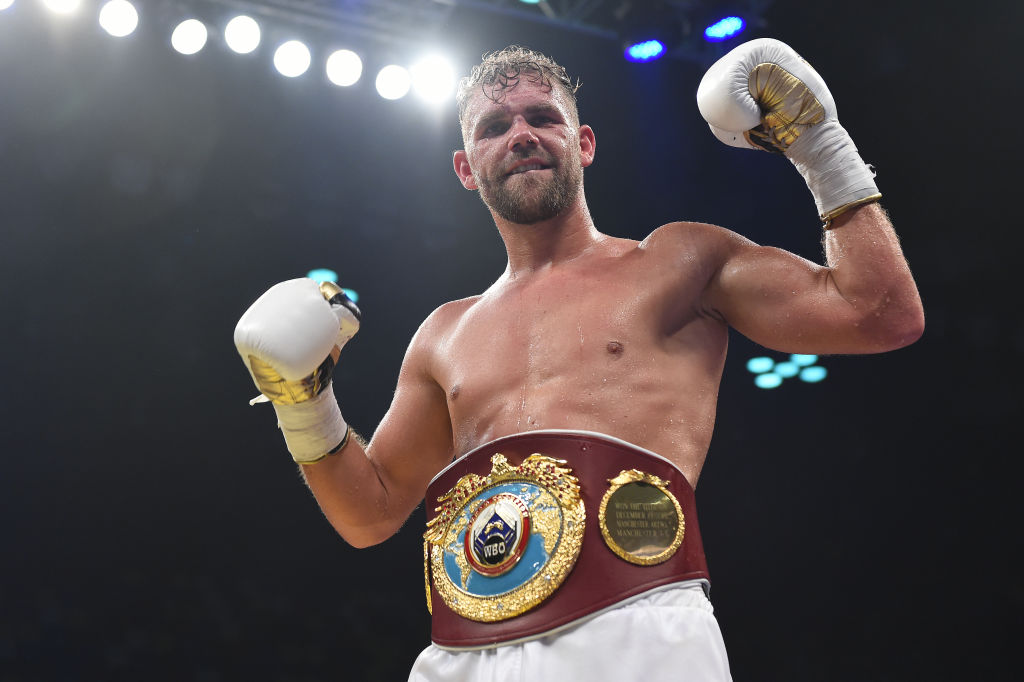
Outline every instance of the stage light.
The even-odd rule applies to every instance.
[[[827,375],[827,371],[824,367],[818,366],[806,367],[801,371],[799,376],[802,381],[810,383],[816,383],[822,381]]]
[[[736,36],[743,31],[745,27],[745,23],[743,19],[737,16],[730,16],[721,19],[707,27],[704,32],[705,39],[710,42],[721,42]]]
[[[58,14],[70,14],[76,11],[79,7],[81,3],[81,0],[43,0],[43,4],[51,11]]]
[[[522,3],[527,4],[539,4],[540,0],[520,0]]]
[[[337,283],[338,276],[335,271],[327,268],[317,268],[308,272],[306,276],[309,278],[321,283],[326,281],[327,282]]]
[[[257,48],[261,39],[261,32],[258,23],[251,17],[244,15],[239,15],[230,20],[224,29],[224,39],[230,49],[239,54],[249,54]]]
[[[376,78],[376,88],[381,97],[391,100],[396,100],[402,98],[409,92],[411,85],[411,78],[409,72],[403,67],[396,65],[389,65],[381,69]]]
[[[448,99],[455,87],[455,77],[454,70],[449,62],[441,56],[431,55],[420,60],[412,66],[410,70],[414,89],[418,96],[431,103],[440,103]]]
[[[655,39],[651,39],[631,44],[625,48],[625,57],[628,61],[640,63],[652,61],[664,56],[666,49],[665,45],[660,41]]]
[[[189,19],[180,23],[174,30],[171,37],[171,43],[175,50],[182,54],[189,55],[199,52],[205,45],[208,37],[208,33],[204,24],[200,21],[196,19]]]
[[[306,276],[311,279],[318,282],[331,282],[337,284],[338,276],[335,271],[327,268],[317,268],[308,272]],[[342,286],[342,290],[345,294],[353,303],[357,303],[359,299],[359,295],[356,291]]]
[[[327,60],[325,69],[328,79],[333,83],[339,86],[351,86],[359,80],[362,70],[362,62],[359,56],[352,51],[343,49],[333,52]]]
[[[304,43],[296,40],[291,40],[280,45],[274,53],[273,62],[278,71],[286,77],[296,77],[304,74],[311,64],[311,53]]]
[[[101,9],[99,15],[99,22],[102,28],[114,37],[124,37],[132,33],[138,25],[138,13],[134,6],[126,0],[110,0]]]
[[[6,10],[12,6],[15,0],[0,0],[0,11]]]
[[[800,371],[800,367],[794,363],[790,362],[781,362],[776,364],[772,370],[772,372],[783,378],[790,378],[797,375]]]
[[[749,372],[757,375],[754,380],[755,385],[761,388],[774,388],[781,384],[783,380],[797,376],[806,383],[816,383],[822,381],[827,375],[827,370],[823,367],[815,365],[818,360],[818,355],[802,354],[791,354],[788,361],[776,362],[771,357],[761,356],[752,358],[747,361],[746,367]]]

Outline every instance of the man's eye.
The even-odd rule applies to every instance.
[[[483,136],[491,136],[499,134],[503,132],[508,127],[503,123],[494,123],[486,126],[483,130]]]

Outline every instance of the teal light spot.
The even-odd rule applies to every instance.
[[[317,268],[308,272],[306,276],[318,282],[337,282],[338,276],[336,272],[332,270],[324,268]]]
[[[357,303],[359,300],[359,296],[357,292],[351,289],[342,287],[342,290],[345,294],[353,303]]]
[[[771,371],[775,364],[773,360],[769,357],[755,357],[747,361],[747,369],[752,373],[759,374]]]
[[[779,386],[782,382],[782,377],[774,373],[766,373],[764,374],[759,374],[755,379],[755,385],[760,388],[765,389],[770,389]]]
[[[827,371],[824,367],[818,366],[804,368],[800,373],[800,379],[809,383],[814,383],[822,381],[827,375]]]
[[[773,372],[784,378],[790,378],[797,375],[801,369],[795,363],[789,362],[782,362],[776,364],[773,370]]]
[[[806,367],[814,364],[818,359],[818,355],[798,354],[794,354],[790,356],[790,362],[791,362],[801,367]]]

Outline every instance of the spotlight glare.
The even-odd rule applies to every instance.
[[[126,0],[110,0],[101,9],[99,15],[99,22],[102,28],[114,37],[124,37],[132,33],[138,25],[138,13],[134,6]]]
[[[331,54],[327,60],[325,68],[328,79],[336,85],[346,87],[355,84],[360,78],[362,71],[362,62],[359,56],[350,50],[342,49]]]
[[[438,55],[432,55],[422,59],[412,66],[410,70],[414,89],[418,96],[431,103],[437,104],[446,101],[454,89],[455,81],[455,73],[449,61]]]
[[[225,41],[231,50],[239,54],[249,54],[258,47],[261,37],[260,27],[254,19],[245,15],[239,15],[230,20],[226,26],[224,32]]]
[[[715,23],[707,27],[704,32],[705,39],[709,42],[722,42],[737,35],[743,31],[745,27],[745,23],[742,18],[735,16],[730,16],[721,19]]]
[[[800,370],[799,366],[791,362],[780,362],[775,365],[772,371],[783,378],[790,378],[797,375]]]
[[[629,61],[641,63],[655,60],[663,56],[666,50],[665,46],[660,40],[648,40],[629,45],[625,51],[625,58]]]
[[[66,15],[75,12],[79,7],[81,3],[81,0],[43,0],[43,4],[51,11],[57,14],[61,14]]]
[[[411,77],[408,71],[403,67],[396,65],[388,65],[381,69],[376,78],[376,88],[381,97],[391,100],[396,100],[402,98],[409,92],[411,85]]]
[[[755,379],[755,385],[760,388],[765,389],[770,389],[778,387],[782,382],[782,377],[774,373],[759,374]]]
[[[320,283],[325,282],[330,282],[337,283],[338,276],[335,271],[327,268],[317,268],[308,272],[306,276]]]
[[[189,19],[180,23],[174,30],[171,37],[171,43],[175,50],[182,54],[189,55],[199,52],[205,45],[209,34],[204,24],[196,19]]]
[[[770,371],[775,365],[774,361],[769,357],[762,357],[751,358],[747,363],[747,369],[752,373],[759,374]]]
[[[818,357],[817,355],[798,354],[794,354],[790,356],[790,361],[801,367],[806,367],[812,365],[817,361]]]
[[[354,303],[358,303],[359,297],[358,293],[353,290],[348,288],[342,287],[342,290],[349,299]]]
[[[0,11],[6,10],[12,6],[15,0],[0,0]]]
[[[810,366],[812,367],[807,367],[801,371],[799,376],[802,381],[810,383],[814,383],[822,381],[827,376],[827,372],[826,368],[819,366]]]
[[[306,72],[311,63],[311,54],[309,50],[301,41],[292,40],[284,43],[276,49],[273,60],[275,66],[282,75],[292,78],[299,76]]]

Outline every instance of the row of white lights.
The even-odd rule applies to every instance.
[[[453,93],[455,81],[454,71],[450,63],[441,56],[431,55],[420,60],[409,69],[394,64],[383,67],[377,74],[375,87],[382,98],[393,100],[402,98],[412,90],[423,99],[432,103],[440,103],[449,99]],[[126,0],[108,0],[99,11],[99,23],[104,30],[114,37],[125,37],[134,32],[138,25],[139,15],[134,6]],[[248,54],[257,49],[261,41],[261,28],[252,17],[241,15],[229,20],[224,29],[224,39],[229,48],[240,54]],[[273,62],[278,72],[287,77],[298,77],[307,72],[312,62],[311,52],[305,44],[297,40],[289,40],[278,46],[274,53]],[[355,84],[361,78],[363,66],[360,57],[352,50],[342,49],[332,53],[325,62],[325,74],[334,85],[345,87]],[[207,26],[197,19],[185,19],[172,31],[171,44],[175,50],[186,55],[198,53],[206,44],[208,37]],[[82,0],[41,0],[46,7],[57,14],[69,15],[78,10]],[[15,0],[0,0],[0,12],[12,6]]]

